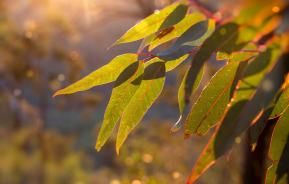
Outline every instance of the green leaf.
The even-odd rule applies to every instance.
[[[75,93],[80,91],[84,91],[96,86],[106,84],[115,81],[122,71],[137,60],[138,56],[134,54],[129,53],[127,54],[120,55],[111,60],[108,64],[105,65],[93,72],[76,82],[63,89],[57,91],[54,95],[55,96]]]
[[[171,5],[159,11],[158,11],[144,19],[127,31],[120,39],[116,41],[115,45],[118,44],[136,41],[144,38],[160,30],[160,29],[164,29],[174,25],[175,24],[182,20],[185,16],[187,12],[187,6],[183,4],[179,3],[175,3]]]
[[[108,139],[110,136],[115,126],[120,118],[122,113],[139,87],[141,83],[144,69],[144,64],[141,62],[136,61],[136,62],[127,67],[120,75],[115,82],[114,88],[113,88],[109,103],[106,108],[102,125],[100,130],[95,148],[99,151]]]
[[[185,107],[185,92],[187,88],[186,87],[186,83],[185,85],[187,74],[188,76],[189,69],[188,69],[185,74],[182,81],[178,91],[178,99],[180,115],[182,115]],[[193,85],[192,89],[192,93],[194,93],[196,91],[200,84],[204,74],[204,67],[202,67],[202,68],[197,76],[196,82]]]
[[[271,141],[269,152],[269,156],[272,161],[277,161],[281,159],[282,153],[283,149],[284,151],[285,145],[289,137],[289,107],[288,109],[289,104],[287,104],[287,107],[284,112],[281,116],[276,125],[274,129],[273,135]]]
[[[192,26],[187,30],[177,39],[175,45],[174,43],[174,47],[181,45],[196,46],[200,46],[208,37],[212,35],[212,34],[215,30],[215,22],[213,19],[210,19],[196,23],[202,25],[203,24],[207,25],[204,27],[207,29],[200,29],[196,30],[195,27],[196,26]],[[203,31],[204,30],[206,31]]]
[[[270,107],[260,113],[251,124],[253,124],[249,127],[248,132],[248,138],[249,144],[251,147],[251,151],[254,151],[257,145],[258,140],[261,135],[269,124],[274,124],[270,122],[273,121],[275,121],[275,119],[268,120],[269,117],[273,109],[271,108],[273,107]]]
[[[215,160],[227,153],[234,143],[236,138],[241,133],[238,131],[246,129],[242,127],[238,127],[237,121],[240,115],[240,113],[246,104],[252,97],[254,95],[258,85],[264,77],[273,67],[276,63],[279,56],[281,52],[280,48],[276,44],[272,44],[265,52],[259,54],[259,56],[249,63],[244,73],[243,77],[238,84],[238,88],[233,96],[234,96],[234,100],[232,101],[231,106],[224,118],[221,124],[215,132],[211,137],[208,144],[202,152],[194,166],[190,179],[191,178],[192,181],[196,180],[199,176],[215,163]],[[237,130],[237,126],[239,130]]]
[[[163,88],[165,81],[165,63],[157,58],[156,58],[149,61],[146,65],[142,82],[139,88],[136,92],[127,106],[124,111],[121,118],[120,125],[117,136],[116,150],[118,154],[120,148],[126,139],[128,135],[138,124],[142,119],[145,114],[160,94]]]
[[[194,48],[200,44],[211,35],[211,34],[214,30],[215,23],[212,19],[208,20],[201,21],[197,23],[190,27],[187,31],[182,34],[170,48],[155,55],[163,59],[174,59],[178,58],[183,55],[191,52],[193,48]]]
[[[284,111],[287,106],[288,106],[289,102],[289,87],[287,87],[287,88],[283,90],[275,105],[273,110],[270,116],[270,118],[273,118],[281,115]]]
[[[215,30],[214,32],[203,44],[194,57],[185,81],[186,87],[185,93],[184,97],[185,97],[184,101],[189,102],[190,98],[192,94],[192,88],[194,84],[196,81],[197,75],[200,71],[206,61],[210,59],[211,55],[218,49],[221,47],[224,42],[226,42],[232,38],[232,35],[236,34],[236,32],[238,32],[239,27],[237,24],[233,23],[228,23]]]
[[[171,71],[177,67],[187,59],[189,58],[189,54],[186,54],[179,58],[174,60],[170,60],[165,62],[166,69],[166,73],[167,72]]]
[[[289,110],[288,106],[289,104],[287,104],[287,108],[281,116],[276,125],[273,132],[270,144],[269,153],[269,157],[272,161],[273,162],[267,172],[266,177],[265,183],[268,184],[277,184],[287,183],[289,178],[288,172],[289,170],[289,162],[288,158],[289,150]],[[286,177],[287,174],[287,179]]]
[[[172,30],[163,36],[162,37],[162,33],[155,36],[155,39],[151,42],[149,46],[149,50],[152,50],[158,46],[175,38],[179,37],[188,29],[193,25],[200,21],[205,20],[205,16],[202,14],[198,12],[187,15],[183,20],[182,19],[179,23],[172,27]]]
[[[231,54],[226,52],[217,52],[216,59],[219,60],[229,60],[235,62],[247,60],[258,55],[260,53],[257,50],[257,46],[254,44],[249,43],[239,51],[235,51],[232,53]]]
[[[239,79],[239,75],[242,71],[246,63],[247,62],[231,62],[225,66],[215,74],[209,83],[202,92],[196,102],[191,109],[191,110],[186,121],[185,132],[186,135],[194,134],[203,135],[213,126],[217,124],[221,119],[226,108],[229,103],[236,85],[236,81]]]
[[[172,132],[174,132],[178,131],[181,127],[181,123],[185,107],[186,107],[185,96],[185,92],[187,88],[186,87],[186,79],[189,69],[185,72],[185,74],[181,83],[178,90],[178,101],[179,111],[180,115],[178,120],[171,129]],[[192,93],[194,93],[198,88],[200,84],[203,77],[204,71],[204,66],[199,73],[197,77],[196,81],[193,85],[192,89]]]

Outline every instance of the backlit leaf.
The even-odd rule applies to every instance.
[[[160,29],[164,29],[174,25],[175,24],[182,20],[185,16],[187,12],[187,6],[183,4],[179,3],[175,3],[159,11],[157,11],[153,14],[142,20],[137,24],[130,29],[118,40],[117,40],[115,44],[125,43],[130,42],[136,41],[144,38],[160,30]]]
[[[180,117],[179,121],[182,118],[186,103],[185,101],[185,97],[186,85],[185,86],[186,79],[189,69],[188,69],[185,74],[178,90],[178,102]],[[192,93],[194,93],[196,91],[200,84],[203,77],[204,71],[204,66],[199,73],[197,77],[196,81],[193,85],[192,89]]]
[[[267,171],[265,183],[268,184],[284,184],[288,182],[289,176],[289,161],[288,157],[289,151],[289,110],[288,105],[286,109],[284,112],[281,116],[276,125],[274,128],[273,134],[271,140],[269,151],[269,158],[272,160],[272,164]]]
[[[174,132],[178,131],[181,127],[183,118],[183,114],[186,106],[185,97],[184,98],[186,88],[185,85],[186,77],[188,73],[188,69],[185,73],[185,74],[178,90],[178,99],[179,115],[180,113],[179,118],[171,128],[171,131]],[[198,75],[196,82],[193,87],[193,89],[192,87],[193,93],[197,90],[200,84],[204,73],[204,69],[202,69]]]
[[[223,120],[221,125],[211,137],[210,140],[195,164],[189,181],[194,181],[204,172],[211,166],[215,163],[215,160],[225,154],[231,148],[235,141],[236,137],[240,135],[240,130],[243,130],[247,128],[239,128],[239,131],[235,131],[237,124],[237,120],[242,110],[246,104],[252,97],[255,93],[258,85],[267,73],[272,69],[280,55],[280,48],[274,44],[256,58],[248,64],[248,66],[245,70],[243,78],[239,81],[238,88],[234,95],[234,99],[230,105],[231,105]]]
[[[163,88],[165,80],[165,63],[157,58],[156,58],[149,61],[146,65],[142,82],[139,88],[136,92],[127,106],[124,111],[121,118],[120,125],[117,136],[116,149],[117,153],[129,134],[138,124],[142,119],[145,114],[160,94]]]
[[[105,112],[103,121],[98,137],[96,145],[96,150],[100,150],[110,136],[115,126],[119,120],[123,111],[139,87],[142,80],[143,70],[144,72],[144,67],[143,62],[136,62],[127,67],[120,75],[116,80],[110,99]]]
[[[186,54],[179,58],[174,60],[170,60],[165,62],[166,70],[166,72],[170,71],[176,68],[177,67],[187,59],[189,58],[189,54]]]
[[[125,54],[117,56],[113,59],[107,64],[105,65],[76,82],[72,84],[67,87],[56,92],[54,95],[55,96],[66,94],[70,94],[81,91],[84,91],[96,86],[106,84],[115,81],[122,71],[130,65],[136,61],[138,56],[135,54]]]
[[[164,35],[164,36],[157,35],[154,40],[150,43],[149,48],[149,50],[151,50],[162,44],[171,40],[175,38],[179,37],[189,28],[196,23],[205,19],[205,16],[202,14],[197,12],[188,15],[182,20],[177,24],[172,27],[173,29],[169,33]]]
[[[204,64],[211,56],[215,51],[221,47],[223,43],[231,39],[233,34],[234,36],[238,31],[239,27],[237,24],[231,23],[227,23],[229,24],[222,25],[221,27],[214,31],[214,32],[203,44],[194,57],[188,73],[186,78],[185,85],[186,83],[185,97],[184,101],[189,102],[192,92],[192,88],[194,84],[196,81],[197,76]]]
[[[193,134],[204,135],[209,129],[220,121],[226,108],[229,103],[236,85],[236,83],[239,78],[239,72],[241,74],[246,62],[231,62],[225,66],[215,74],[209,83],[202,92],[194,105],[193,105],[186,121],[185,132],[188,135]]]
[[[271,118],[273,118],[282,114],[286,107],[288,106],[289,102],[289,87],[287,87],[287,88],[283,90],[275,105],[270,117]]]
[[[200,45],[201,43],[211,35],[214,30],[215,26],[215,22],[212,20],[205,20],[197,23],[192,26],[182,34],[170,48],[155,55],[163,59],[175,59],[183,55],[191,52],[193,48]]]
[[[215,21],[212,19],[207,19],[209,20],[198,22],[200,23],[196,23],[196,26],[192,26],[181,35],[176,41],[173,46],[173,47],[177,47],[181,45],[198,46],[200,46],[204,40],[205,41],[214,31],[215,29]]]
[[[235,61],[235,62],[247,60],[253,57],[258,55],[260,53],[257,50],[257,46],[254,44],[248,44],[239,51],[236,51],[230,54],[231,53],[221,52],[217,52],[216,59],[219,60],[226,60]]]

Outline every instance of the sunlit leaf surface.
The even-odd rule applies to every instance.
[[[231,147],[234,143],[236,137],[241,133],[236,130],[237,125],[236,124],[241,111],[247,102],[251,99],[259,84],[264,77],[272,68],[276,64],[277,60],[280,55],[280,48],[274,44],[262,53],[252,61],[250,62],[245,70],[243,78],[239,81],[238,88],[234,95],[234,99],[231,104],[229,109],[224,118],[221,125],[217,130],[211,137],[210,140],[194,166],[191,177],[190,177],[193,182],[195,180],[212,165],[214,164],[215,160],[225,154]]]
[[[167,73],[168,71],[172,71],[173,70],[177,67],[187,59],[189,58],[189,54],[187,54],[183,55],[183,56],[179,58],[174,60],[170,60],[165,62],[166,69]]]
[[[113,59],[107,64],[105,65],[76,82],[63,89],[60,90],[55,93],[54,96],[69,94],[75,93],[80,91],[84,91],[96,86],[106,84],[115,81],[121,72],[130,65],[136,61],[138,56],[135,54],[124,54],[118,56]]]
[[[125,43],[130,42],[136,41],[144,38],[162,29],[168,28],[168,27],[172,26],[182,20],[185,16],[187,12],[187,6],[183,4],[179,3],[175,3],[159,11],[157,11],[153,14],[142,20],[137,24],[130,29],[118,40],[117,40],[115,44]]]
[[[178,90],[178,101],[180,116],[184,115],[183,114],[186,102],[185,101],[185,90],[186,92],[185,85],[186,79],[189,69],[188,69],[185,74],[182,81],[180,86]],[[200,71],[197,77],[196,81],[193,86],[192,89],[192,93],[194,93],[196,91],[200,84],[203,77],[204,71],[204,66]]]
[[[275,105],[271,114],[270,118],[271,118],[281,115],[288,105],[289,103],[289,87],[288,87],[283,91],[282,92]]]
[[[161,34],[156,35],[154,39],[150,44],[149,46],[149,50],[151,50],[158,46],[175,38],[179,37],[189,28],[196,23],[205,19],[205,17],[203,14],[196,12],[198,13],[193,13],[188,15],[181,21],[177,24],[173,26],[171,31],[166,34],[162,36]]]
[[[289,161],[288,157],[289,151],[289,108],[287,107],[283,114],[281,116],[274,129],[271,140],[269,151],[269,155],[268,155],[272,162],[272,164],[267,171],[265,183],[268,184],[284,184],[288,183],[289,175],[288,170],[289,172]]]
[[[128,135],[138,124],[142,119],[145,114],[160,94],[163,88],[165,80],[165,63],[161,60],[155,58],[148,62],[146,65],[143,78],[140,86],[126,107],[123,113],[121,118],[120,125],[117,136],[116,149],[118,153],[120,148],[126,139]]]
[[[126,68],[120,75],[115,82],[114,88],[113,88],[111,96],[105,112],[103,121],[98,137],[96,145],[96,150],[100,150],[110,136],[116,124],[119,120],[123,111],[139,87],[142,80],[143,70],[144,72],[144,66],[143,62],[139,62],[137,61]]]
[[[168,49],[159,53],[157,53],[157,56],[163,59],[175,59],[180,57],[185,54],[192,52],[192,49],[202,44],[213,32],[215,28],[215,23],[213,20],[209,19],[209,20],[200,21],[193,25],[180,36],[172,46]]]
[[[200,96],[196,102],[191,109],[191,110],[186,121],[185,134],[195,134],[204,135],[209,129],[220,121],[226,108],[229,103],[235,89],[236,83],[239,78],[239,73],[242,73],[243,67],[244,69],[245,62],[232,62],[228,64],[215,74],[211,80],[202,92]]]

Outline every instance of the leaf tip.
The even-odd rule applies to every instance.
[[[52,96],[52,98],[56,98],[54,97],[61,95],[61,90],[59,90],[55,92]]]
[[[113,47],[122,43],[124,43],[122,37],[117,40],[110,46],[107,48],[109,49]]]
[[[116,152],[117,156],[119,156],[120,150],[120,146],[116,145]]]
[[[116,142],[116,154],[119,155],[121,146],[122,146],[126,138],[122,137],[119,135],[118,136]]]
[[[102,148],[102,146],[98,141],[95,146],[96,151],[99,152]]]
[[[194,176],[196,175],[192,175],[188,177],[186,184],[192,184],[198,179]]]
[[[178,119],[176,123],[175,121],[175,124],[171,127],[170,131],[173,133],[174,133],[180,130],[181,129],[181,125],[182,115],[180,115],[179,119]]]

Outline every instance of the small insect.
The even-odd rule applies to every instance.
[[[170,27],[160,31],[157,36],[157,37],[155,38],[160,39],[165,36],[171,32],[175,29],[173,25],[172,27]]]

